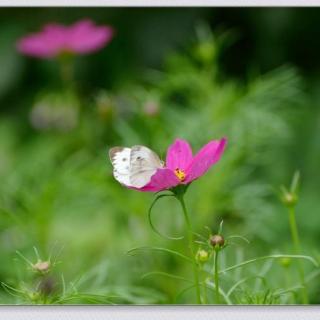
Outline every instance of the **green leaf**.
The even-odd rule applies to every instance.
[[[309,256],[301,255],[287,255],[275,254],[277,255],[272,255],[260,257],[259,258],[251,259],[235,265],[219,271],[219,273],[223,273],[239,268],[252,263],[269,259],[278,259],[285,258],[300,259],[304,259],[309,261],[314,264],[314,266],[318,267],[318,264],[316,260]]]
[[[172,274],[164,272],[158,271],[152,271],[154,272],[149,272],[143,275],[142,278],[143,279],[149,276],[156,275],[160,275],[168,277],[174,279],[181,280],[186,282],[193,283],[193,282],[188,279]]]
[[[130,249],[130,250],[126,253],[130,255],[131,254],[135,251],[142,250],[151,250],[164,252],[172,254],[177,256],[191,263],[192,263],[192,259],[176,251],[170,249],[159,247],[144,246],[142,247],[138,247]]]

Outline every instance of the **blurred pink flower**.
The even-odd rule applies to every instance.
[[[224,151],[227,140],[224,138],[220,140],[213,140],[206,144],[194,157],[192,154],[192,149],[187,141],[180,139],[176,139],[174,143],[168,148],[165,167],[158,169],[156,173],[151,178],[150,182],[146,185],[138,190],[156,192],[167,189],[170,189],[180,184],[186,185],[197,179],[206,173],[212,165],[219,161]]]
[[[17,45],[17,49],[24,54],[40,58],[52,58],[64,53],[83,54],[87,54],[98,50],[105,46],[113,38],[113,29],[109,26],[97,26],[90,20],[86,19],[77,22],[70,26],[66,26],[58,24],[48,24],[44,26],[42,31],[28,35],[18,40]]]

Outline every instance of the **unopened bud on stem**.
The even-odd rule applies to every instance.
[[[285,258],[280,259],[280,264],[284,267],[286,268],[290,266],[291,264],[291,259],[287,257],[283,257]]]
[[[39,261],[33,265],[33,270],[38,272],[41,273],[47,273],[50,269],[50,267],[51,265],[49,261],[40,261],[42,260]]]
[[[220,235],[212,235],[210,238],[210,244],[215,248],[220,248],[224,246],[225,242],[224,238]]]
[[[199,262],[203,263],[207,261],[208,261],[209,257],[209,253],[205,250],[202,249],[198,250],[198,251],[196,255],[196,260]]]
[[[290,207],[294,206],[297,202],[298,198],[296,194],[289,192],[285,192],[287,193],[283,194],[282,199],[283,203],[287,206]]]

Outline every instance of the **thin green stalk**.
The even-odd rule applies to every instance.
[[[215,249],[214,252],[214,276],[215,290],[216,300],[216,304],[220,304],[220,300],[219,283],[219,274],[218,265],[219,249]]]
[[[208,304],[207,288],[206,283],[206,279],[204,279],[203,284],[203,292],[204,292],[203,296],[204,304]]]
[[[203,289],[204,295],[204,304],[208,304],[207,289],[207,288],[205,284]]]
[[[295,214],[295,210],[294,206],[290,206],[288,210],[289,210],[289,221],[292,239],[293,240],[294,248],[296,254],[300,254],[301,252],[301,248],[299,236],[296,221]],[[304,304],[308,304],[309,300],[307,291],[305,283],[305,279],[303,267],[300,261],[298,261],[298,267],[300,278],[300,280],[303,286],[302,291],[302,300]]]
[[[191,254],[192,261],[193,267],[194,278],[196,290],[197,302],[199,304],[201,304],[201,297],[199,279],[198,267],[197,264],[194,249],[194,243],[192,227],[188,214],[184,200],[183,195],[178,195],[177,198],[181,204],[185,219],[187,227],[187,228],[189,247]]]
[[[74,85],[74,57],[68,54],[64,54],[59,57],[58,61],[60,70],[60,76],[63,83],[67,88],[73,89]]]

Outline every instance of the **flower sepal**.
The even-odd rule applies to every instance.
[[[186,192],[190,184],[180,184],[170,189],[171,192],[178,198],[183,196]]]

